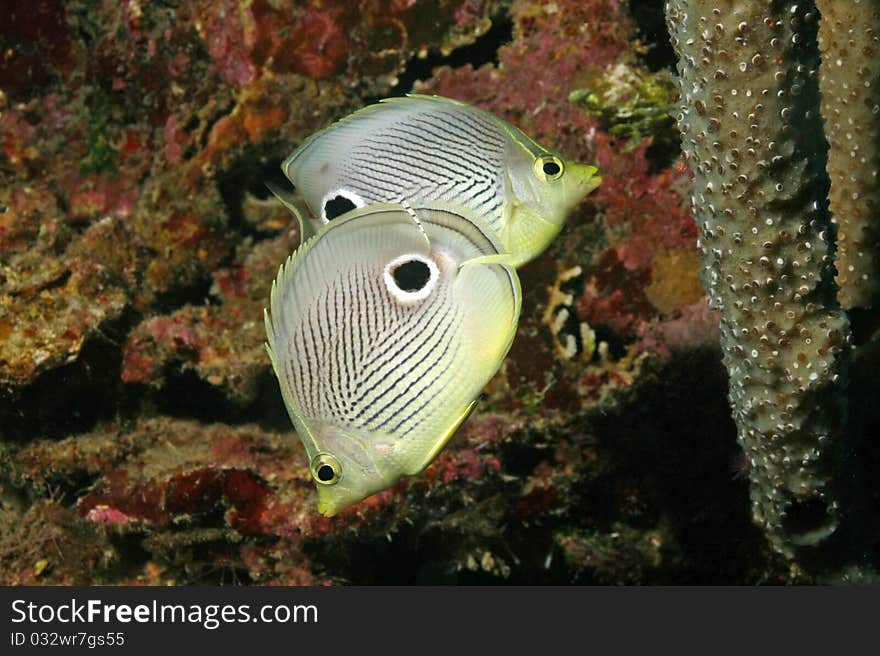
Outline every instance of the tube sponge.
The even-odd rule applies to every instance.
[[[702,274],[712,307],[719,312],[724,361],[730,377],[729,397],[741,444],[750,462],[750,492],[754,519],[763,527],[773,547],[789,556],[823,542],[838,526],[838,504],[831,489],[833,475],[832,450],[843,420],[840,363],[849,332],[848,322],[837,301],[833,262],[834,230],[827,207],[826,143],[819,113],[817,15],[813,2],[750,0],[669,0],[666,5],[667,24],[678,59],[681,93],[678,120],[685,159],[694,176],[692,202],[694,216],[701,228]]]
[[[880,0],[816,0],[822,16],[818,37],[821,56],[820,85],[826,134],[829,142],[828,167],[831,183],[829,201],[833,219],[838,225],[838,278],[840,303],[844,308],[869,307],[877,304],[880,291],[880,153]]]

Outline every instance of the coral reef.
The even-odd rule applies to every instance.
[[[673,109],[667,46],[644,39],[663,34],[659,11],[630,13],[620,0],[375,0],[357,5],[340,1],[192,0],[170,3],[68,1],[32,6],[11,0],[0,34],[0,582],[49,584],[642,583],[783,583],[815,580],[774,553],[750,520],[747,472],[725,398],[727,382],[718,347],[719,325],[699,284],[698,232],[687,207],[690,182],[666,115]],[[278,265],[299,240],[295,222],[265,190],[264,180],[280,180],[279,162],[309,134],[378,97],[412,90],[448,95],[488,108],[570,158],[599,165],[605,183],[574,212],[561,236],[542,256],[521,270],[525,308],[511,354],[456,438],[426,470],[330,519],[317,515],[314,489],[262,346],[261,312]],[[861,388],[871,389],[878,350],[865,346],[852,370]],[[880,430],[869,403],[851,406],[852,430],[862,436]],[[865,440],[852,467],[869,472],[879,459]]]
[[[819,30],[819,46],[823,63],[820,69],[820,86],[826,137],[829,141],[828,172],[832,182],[829,198],[833,221],[837,224],[837,265],[840,303],[845,308],[874,306],[877,302],[880,289],[878,261],[880,250],[880,3],[876,0],[816,0],[822,19]]]
[[[184,374],[190,371],[236,405],[243,406],[254,402],[259,391],[260,380],[266,376],[265,334],[262,322],[262,310],[268,302],[268,289],[264,281],[272,279],[280,262],[284,260],[292,248],[287,234],[255,244],[245,241],[238,247],[233,266],[214,271],[210,295],[219,303],[207,305],[187,305],[169,315],[155,316],[144,320],[129,333],[123,353],[121,380],[127,383],[141,383],[158,389],[166,385],[166,376]]]
[[[0,510],[0,525],[2,529],[0,540],[0,585],[93,585],[113,580],[111,572],[119,564],[120,555],[106,535],[75,514],[71,509],[53,499],[38,499],[19,518],[7,509]]]

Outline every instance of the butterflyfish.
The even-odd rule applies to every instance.
[[[407,201],[413,204],[430,202],[465,208],[496,237],[512,265],[519,266],[539,255],[558,234],[571,210],[602,181],[594,166],[569,161],[533,140],[518,128],[488,112],[465,103],[437,96],[412,95],[400,98],[390,98],[361,109],[308,138],[282,163],[282,170],[304,202],[299,208],[276,193],[297,216],[306,234],[353,209],[377,203]],[[310,227],[306,214],[314,214],[317,227]]]
[[[517,271],[497,257],[501,249],[494,236],[471,218],[447,208],[408,206],[404,203],[373,205],[347,213],[318,232],[286,260],[273,283],[269,310],[265,314],[267,347],[287,410],[307,453],[311,474],[317,486],[319,511],[327,517],[425,468],[437,455],[467,417],[481,391],[500,366],[513,340],[520,311],[521,295]]]

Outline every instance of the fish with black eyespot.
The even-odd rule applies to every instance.
[[[520,313],[521,295],[517,272],[508,264],[496,261],[500,248],[494,236],[461,210],[385,203],[357,209],[335,220],[299,248],[281,268],[272,287],[270,309],[266,313],[267,348],[289,414],[308,455],[311,473],[318,488],[318,511],[328,516],[396,483],[403,476],[418,473],[434,459],[469,415],[482,389],[499,368],[512,343]]]
[[[306,235],[351,210],[376,203],[405,201],[415,204],[422,202],[465,208],[473,218],[494,234],[512,266],[520,266],[540,254],[559,233],[569,212],[601,183],[596,167],[571,161],[535,142],[521,130],[487,111],[462,102],[437,96],[411,95],[400,98],[390,98],[359,110],[306,139],[282,164],[283,173],[293,183],[298,197],[273,185],[272,189],[298,217]]]

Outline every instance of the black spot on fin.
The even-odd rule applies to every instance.
[[[418,260],[412,260],[401,264],[394,269],[393,274],[394,281],[401,290],[409,292],[413,292],[422,290],[429,281],[431,276],[431,272],[427,264]]]
[[[324,207],[324,212],[328,221],[332,220],[356,208],[355,203],[350,199],[341,195],[338,195],[326,201]]]

